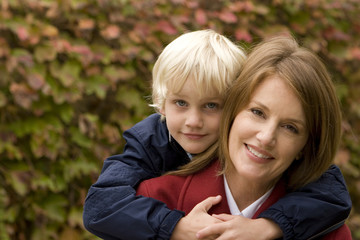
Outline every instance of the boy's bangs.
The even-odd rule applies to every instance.
[[[184,77],[177,77],[171,80],[172,81],[167,81],[167,87],[168,91],[175,93],[179,93],[182,89],[186,81],[191,80],[194,84],[196,89],[199,96],[202,97],[206,96],[207,97],[222,97],[222,93],[224,93],[226,88],[226,86],[224,86],[224,81],[216,78],[208,79],[211,76],[201,74],[195,75],[196,77],[195,78],[193,73],[186,78]],[[173,80],[176,79],[175,81]]]
[[[222,96],[224,86],[221,85],[217,79],[205,80],[207,79],[195,79],[195,85],[197,90],[200,97],[215,97]]]

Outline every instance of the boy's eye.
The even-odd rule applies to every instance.
[[[182,100],[176,100],[175,103],[176,105],[182,107],[186,106],[186,102]]]
[[[207,103],[205,106],[205,107],[210,109],[214,109],[218,107],[218,104],[216,103]]]

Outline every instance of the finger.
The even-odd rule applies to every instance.
[[[203,210],[207,212],[208,212],[210,208],[214,205],[218,204],[221,200],[223,198],[219,195],[215,197],[209,197],[196,205],[194,208],[202,209]]]
[[[226,229],[226,227],[224,223],[216,223],[204,228],[196,233],[196,237],[199,239],[203,239],[212,236],[218,236],[222,234]]]
[[[229,221],[235,218],[235,216],[228,214],[212,214],[212,216],[222,221]]]

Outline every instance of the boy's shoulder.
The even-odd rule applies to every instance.
[[[152,134],[162,132],[167,132],[167,128],[166,123],[165,121],[161,120],[161,115],[157,113],[153,113],[155,114],[152,114],[143,120],[137,123],[127,131],[135,131],[142,135],[145,134]]]
[[[152,114],[141,121],[135,124],[132,128],[138,128],[151,127],[157,125],[165,125],[166,127],[165,121],[162,121],[161,119],[161,115],[158,113],[154,113]]]
[[[143,120],[139,122],[129,129],[124,132],[124,137],[130,136],[134,137],[144,144],[146,145],[149,144],[156,146],[165,146],[168,144],[169,134],[165,121],[161,120],[161,115],[157,113],[154,113]]]
[[[136,146],[140,148],[145,150],[147,155],[154,161],[154,159],[161,159],[160,163],[164,163],[163,170],[162,172],[171,170],[175,169],[180,165],[187,163],[190,160],[187,154],[179,144],[173,139],[170,140],[169,132],[167,128],[166,121],[161,119],[161,114],[156,113],[149,116],[143,120],[134,125],[134,126],[123,133],[123,136],[129,146]]]

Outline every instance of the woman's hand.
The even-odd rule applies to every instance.
[[[213,217],[207,213],[210,208],[214,205],[219,203],[221,200],[221,195],[214,197],[210,197],[201,202],[194,207],[191,212],[180,220],[177,224],[175,228],[171,237],[171,240],[187,240],[196,239],[196,233],[207,226],[213,225],[213,224],[222,222],[217,218]],[[201,239],[214,239],[214,236],[205,237],[205,236]]]
[[[235,239],[250,240],[273,239],[281,238],[283,234],[282,231],[277,224],[270,220],[265,218],[253,219],[246,218],[242,216],[236,216],[227,214],[223,214],[217,215],[211,215],[221,221],[221,223],[217,223],[210,225],[199,231],[196,235],[198,239],[210,239],[225,240]]]

